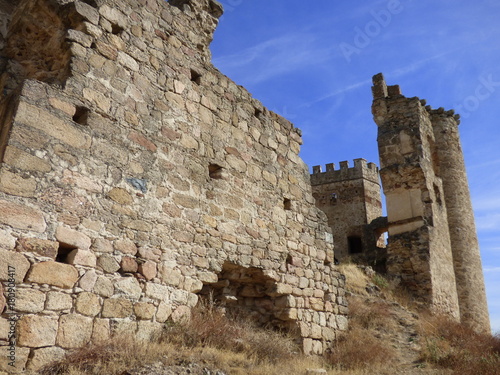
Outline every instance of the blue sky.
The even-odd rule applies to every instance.
[[[389,85],[399,84],[406,97],[419,96],[435,108],[454,109],[463,116],[460,129],[479,236],[492,326],[494,331],[500,332],[500,66],[500,3],[496,0],[422,0],[373,0],[345,1],[319,0],[308,2],[296,0],[222,0],[225,10],[211,46],[214,65],[237,83],[245,87],[268,108],[286,117],[303,131],[302,159],[310,166],[361,158],[378,163],[376,136],[377,128],[371,116],[371,76],[382,71]]]

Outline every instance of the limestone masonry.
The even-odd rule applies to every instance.
[[[436,310],[446,312],[484,331],[489,326],[477,240],[455,117],[448,112],[426,109],[417,98],[407,99],[375,77],[373,113],[379,128],[382,180],[387,199],[388,217],[383,219],[378,168],[358,158],[351,169],[345,161],[337,171],[331,163],[324,174],[316,167],[312,176],[299,156],[302,133],[287,120],[271,112],[212,66],[209,46],[223,8],[214,0],[0,0],[0,347],[0,374],[34,370],[71,350],[124,332],[146,341],[162,330],[165,323],[185,320],[201,298],[213,298],[275,327],[298,330],[306,354],[321,354],[348,325],[344,280],[334,263],[351,255],[380,265]],[[390,231],[387,248],[383,234]]]

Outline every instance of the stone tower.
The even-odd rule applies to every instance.
[[[389,274],[400,275],[404,284],[417,296],[437,311],[450,314],[478,331],[489,332],[489,321],[482,269],[470,197],[458,132],[459,116],[452,111],[433,110],[418,98],[407,98],[402,95],[399,86],[386,86],[382,73],[373,77],[373,102],[372,111],[378,127],[378,140],[381,168],[380,172],[387,203],[389,234],[387,269]]]
[[[326,213],[334,238],[336,259],[340,260],[348,256],[356,257],[368,254],[373,255],[376,248],[384,246],[379,229],[375,224],[379,222],[378,218],[382,216],[382,209],[379,176],[378,169],[374,163],[368,163],[363,159],[354,159],[354,167],[350,168],[347,161],[340,162],[340,169],[336,170],[333,163],[326,165],[326,171],[322,172],[320,166],[313,167],[313,173],[311,177],[311,183],[313,187],[313,195],[316,199],[316,205]]]

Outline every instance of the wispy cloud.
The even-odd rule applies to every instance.
[[[237,52],[237,53],[216,58],[212,63],[223,71],[230,72],[234,76],[238,72],[241,74],[251,74],[251,82],[254,84],[259,83],[278,76],[298,70],[310,69],[311,66],[324,63],[328,58],[330,53],[328,48],[315,47],[316,43],[316,38],[311,34],[305,33],[293,32],[267,40],[256,45]]]
[[[500,267],[487,267],[483,268],[483,271],[486,273],[500,273]]]

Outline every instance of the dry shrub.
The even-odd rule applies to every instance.
[[[422,320],[420,330],[425,342],[423,346],[421,355],[423,360],[453,370],[455,374],[471,374],[494,375],[500,374],[500,337],[477,333],[467,326],[453,321],[446,317],[440,316],[425,316]]]
[[[379,300],[367,301],[357,297],[351,297],[348,299],[349,307],[350,326],[357,327],[368,330],[371,329],[382,329],[384,328],[389,329],[395,326],[394,319],[393,319],[390,306],[386,302]]]
[[[130,337],[122,336],[117,336],[110,340],[97,344],[93,344],[70,352],[63,360],[55,362],[44,367],[37,371],[39,375],[87,374],[107,374],[109,375],[120,374],[124,371],[145,363],[153,362],[170,355],[173,361],[176,351],[167,345],[161,345],[156,342],[150,342],[136,341]]]
[[[366,287],[370,282],[369,278],[357,265],[353,264],[343,264],[339,266],[340,272],[344,274],[346,278],[346,289],[350,292],[356,294],[363,295],[367,295]]]
[[[396,359],[396,354],[394,348],[387,343],[374,337],[365,330],[360,328],[354,328],[349,330],[347,334],[341,337],[335,342],[331,353],[327,355],[327,359],[331,365],[340,370],[357,370],[370,369],[371,373],[381,373],[376,371],[382,368],[390,368],[391,364]]]
[[[201,300],[199,304],[193,309],[190,321],[168,327],[163,338],[166,342],[191,348],[208,346],[237,353],[245,352],[259,363],[268,361],[285,360],[301,351],[290,333],[282,331],[277,331],[260,327],[250,319],[237,315],[226,314],[226,310],[209,301]]]

